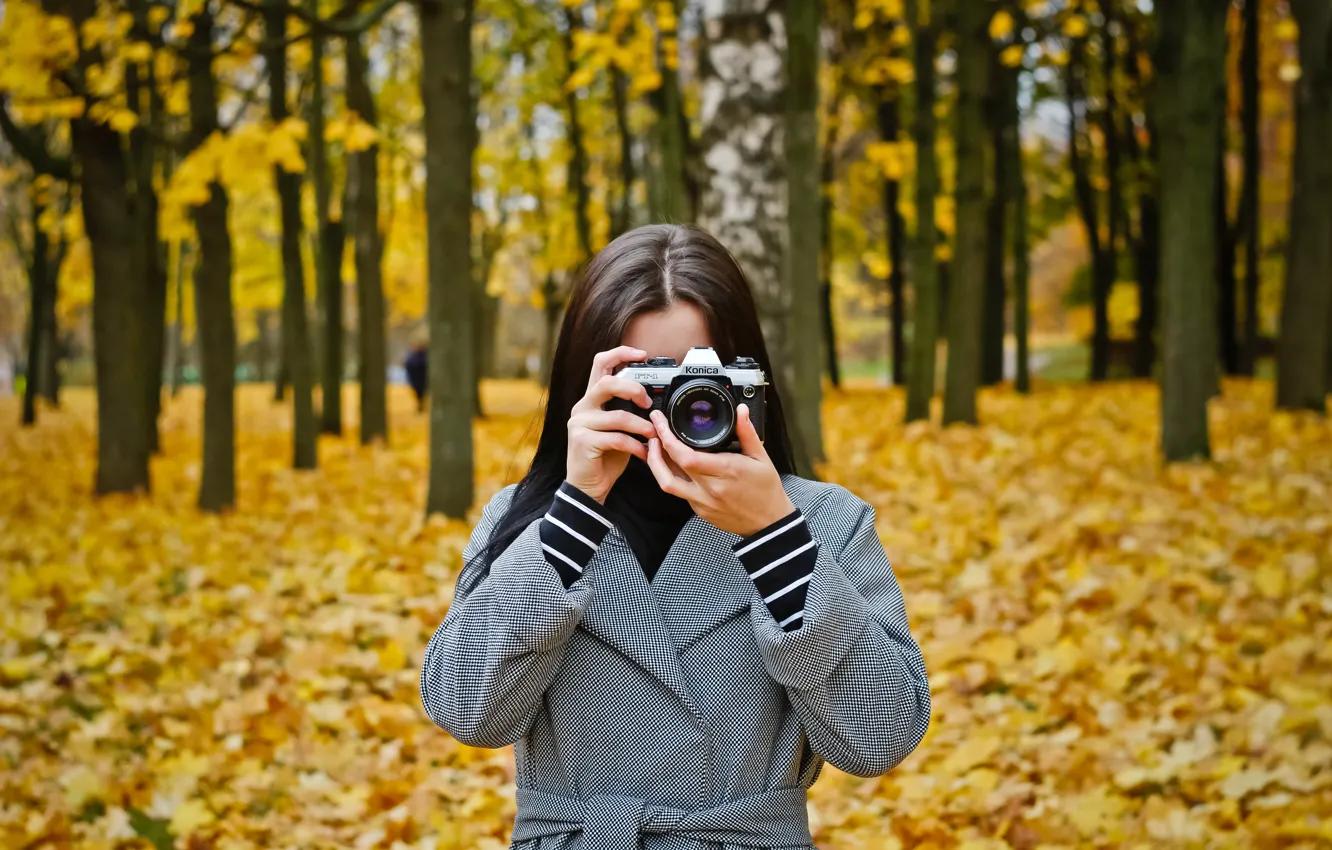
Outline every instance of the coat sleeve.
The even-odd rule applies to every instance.
[[[580,574],[568,584],[551,564],[540,538],[544,518],[533,521],[493,563],[484,578],[481,557],[494,525],[505,515],[514,488],[511,484],[490,500],[463,553],[463,564],[452,605],[426,647],[420,679],[421,699],[430,718],[459,741],[470,746],[499,748],[517,742],[530,730],[546,691],[560,665],[568,642],[589,602],[590,587]]]
[[[931,697],[921,650],[910,634],[903,596],[877,534],[872,506],[840,487],[806,524],[817,551],[798,629],[783,630],[768,607],[756,605],[750,610],[758,644],[769,674],[784,687],[806,730],[812,749],[827,762],[848,773],[865,777],[882,775],[898,765],[922,740],[930,722]]]

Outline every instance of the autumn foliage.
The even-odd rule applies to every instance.
[[[825,402],[829,477],[872,502],[929,667],[935,706],[930,734],[906,764],[884,778],[858,779],[827,767],[811,793],[812,828],[819,848],[1323,847],[1332,841],[1332,584],[1332,430],[1324,419],[1271,412],[1271,385],[1236,381],[1211,405],[1214,463],[1161,469],[1158,459],[1158,392],[1147,383],[982,393],[982,428],[903,427],[899,391],[844,391]],[[260,386],[239,394],[238,510],[218,517],[196,511],[200,397],[188,390],[166,406],[152,497],[92,499],[92,395],[73,390],[38,430],[19,430],[13,399],[0,404],[0,847],[206,847],[505,848],[514,809],[511,753],[462,747],[427,721],[416,690],[420,651],[449,604],[468,525],[423,518],[426,422],[400,387],[392,393],[393,447],[359,447],[354,435],[323,439],[319,472],[291,471],[289,416]],[[490,382],[483,395],[491,416],[477,424],[478,490],[483,498],[520,473],[532,450],[535,387]]]

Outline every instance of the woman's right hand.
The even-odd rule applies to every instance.
[[[585,395],[573,406],[568,424],[568,452],[566,466],[566,480],[603,505],[610,489],[623,472],[631,455],[647,461],[647,446],[630,435],[639,434],[646,438],[656,436],[655,426],[648,420],[626,410],[604,410],[603,406],[612,398],[621,398],[635,403],[643,409],[651,409],[651,401],[645,388],[635,381],[612,374],[620,364],[646,358],[646,351],[624,346],[595,355]]]

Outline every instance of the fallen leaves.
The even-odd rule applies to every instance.
[[[1157,461],[1157,392],[1144,384],[1048,388],[1026,400],[1003,390],[982,394],[982,428],[902,427],[899,393],[849,390],[827,401],[828,474],[873,503],[931,673],[935,722],[918,752],[889,776],[864,780],[826,768],[811,794],[811,819],[820,850],[860,848],[1321,847],[1332,841],[1332,518],[1332,434],[1326,421],[1272,412],[1268,385],[1235,382],[1212,408],[1215,463],[1162,470]],[[426,423],[405,391],[395,387],[390,449],[323,437],[318,474],[289,470],[288,410],[268,401],[268,388],[246,387],[239,393],[239,511],[219,518],[197,514],[199,396],[189,391],[167,405],[153,497],[92,499],[92,399],[76,390],[33,431],[18,431],[12,402],[0,411],[0,809],[0,846],[201,847],[505,848],[514,810],[512,753],[459,746],[425,719],[416,690],[421,651],[450,602],[467,524],[422,518]],[[490,418],[477,424],[478,503],[521,472],[530,456],[535,388],[498,382],[485,387]]]

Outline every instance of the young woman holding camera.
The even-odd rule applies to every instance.
[[[873,508],[842,487],[796,477],[781,399],[772,384],[761,388],[762,442],[739,391],[732,408],[714,391],[703,404],[676,383],[650,387],[616,373],[629,363],[641,377],[647,356],[685,360],[696,347],[714,348],[721,364],[769,363],[750,287],[732,256],[705,230],[658,224],[624,233],[592,259],[570,300],[555,353],[543,427],[530,470],[491,499],[466,548],[453,604],[427,647],[421,677],[422,700],[432,720],[468,746],[515,747],[517,811],[511,846],[522,850],[727,850],[812,848],[805,795],[826,762],[857,776],[880,776],[901,762],[919,743],[930,721],[930,694],[920,650],[910,634],[903,598],[875,529]]]

